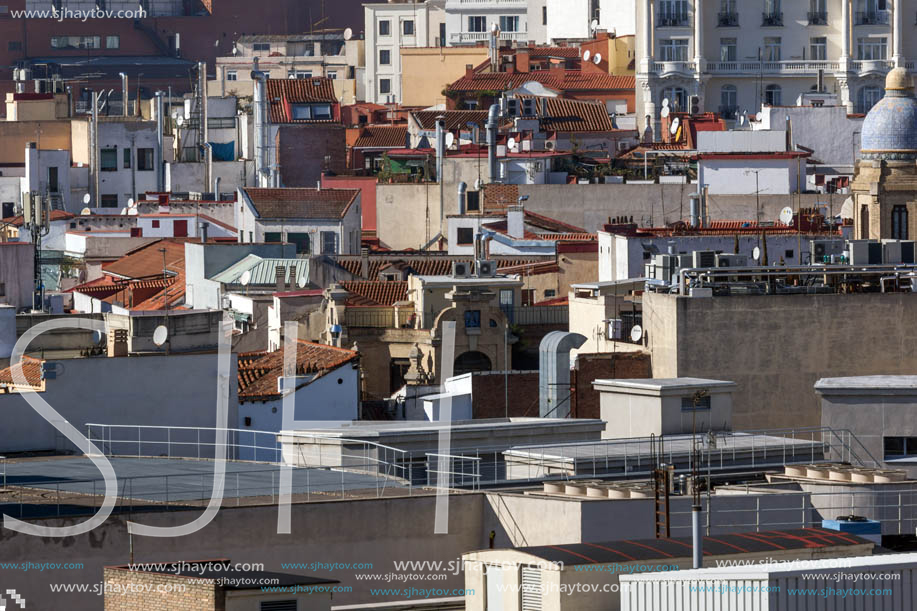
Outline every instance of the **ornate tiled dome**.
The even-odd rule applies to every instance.
[[[915,97],[912,79],[905,68],[895,68],[888,73],[886,80],[886,92],[884,98],[874,105],[865,118],[862,130],[862,154],[864,159],[907,160],[917,159],[917,101]]]

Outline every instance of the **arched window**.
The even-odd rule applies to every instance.
[[[782,106],[782,88],[778,85],[772,84],[765,87],[765,104],[771,106]]]
[[[883,91],[881,88],[874,86],[865,86],[858,90],[856,105],[856,113],[865,114],[884,96]]]
[[[738,111],[737,98],[737,89],[735,85],[727,84],[721,87],[720,115],[725,119],[735,119]]]
[[[454,368],[453,375],[457,376],[469,373],[481,371],[491,371],[492,367],[490,358],[486,355],[477,351],[470,351],[464,353],[457,357],[454,363]]]
[[[687,93],[685,89],[681,87],[669,87],[662,90],[662,97],[670,100],[670,107],[672,110],[685,111],[687,108]]]
[[[908,211],[906,205],[895,205],[892,210],[892,239],[908,240]]]

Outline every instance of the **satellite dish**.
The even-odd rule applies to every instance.
[[[593,63],[597,65],[601,64],[602,58],[602,57],[601,53],[596,53],[593,59]]]
[[[348,27],[344,30],[343,35],[344,40],[347,41],[351,40],[353,36],[353,33],[352,29]]]
[[[793,221],[793,217],[794,215],[792,207],[786,207],[781,210],[779,217],[779,220],[785,225],[791,225]]]
[[[848,197],[844,202],[841,209],[840,215],[842,219],[852,219],[854,216],[854,202],[852,197]]]
[[[82,199],[82,200],[84,204],[88,205],[90,202],[91,201],[91,197],[89,193],[85,193]]]
[[[491,25],[491,33],[495,35],[499,35],[500,31],[499,25],[495,22],[494,21]]]
[[[588,50],[586,50],[583,55],[583,61],[589,61],[591,57],[592,56],[590,51]]]
[[[515,138],[510,137],[507,143],[507,147],[510,149],[515,149],[517,144]]]
[[[184,117],[180,115],[176,118],[176,122],[178,126],[182,126],[184,122]]]
[[[660,112],[660,117],[664,119],[670,116],[670,108],[666,106],[664,106]]]
[[[643,335],[643,328],[639,325],[635,325],[631,330],[630,338],[632,342],[638,342],[642,339]]]
[[[599,24],[598,20],[593,19],[590,25],[590,28],[593,33],[594,32],[598,29],[599,25]]]
[[[480,178],[475,181],[474,186],[475,186],[475,190],[479,191],[482,189],[483,183],[482,178],[481,180]]]
[[[133,198],[129,198],[127,202],[127,207],[130,208],[134,208],[136,205],[136,203],[134,199]]]
[[[137,216],[139,213],[138,209],[135,207],[131,208],[127,208],[127,215],[132,216]]]
[[[120,214],[121,215],[127,215],[128,211],[128,208],[122,208]]]
[[[753,250],[752,257],[756,262],[760,261],[761,255],[761,250],[760,248],[756,246]]]
[[[87,207],[86,207],[81,210],[80,215],[83,216],[88,216],[92,214],[91,209]]]
[[[168,335],[168,330],[165,326],[161,325],[154,330],[153,337],[153,341],[156,346],[161,346],[167,341]]]
[[[93,331],[92,340],[93,344],[98,345],[102,344],[104,334],[102,331],[96,330]]]
[[[665,109],[666,108],[670,107],[670,102],[668,98],[664,98],[662,101],[662,105]]]
[[[252,274],[250,270],[246,270],[240,275],[239,282],[242,286],[246,286],[250,283]]]
[[[676,116],[672,121],[669,130],[671,135],[676,135],[680,126],[680,119]]]
[[[445,144],[446,148],[449,148],[453,146],[455,139],[454,134],[450,132],[445,135]]]
[[[297,282],[297,286],[302,289],[306,287],[308,283],[307,277],[303,276]]]

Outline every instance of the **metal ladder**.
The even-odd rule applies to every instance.
[[[652,434],[650,438],[651,459],[653,467],[654,511],[655,533],[656,539],[671,537],[670,512],[670,482],[671,476],[670,471],[663,463],[664,452],[663,437]]]

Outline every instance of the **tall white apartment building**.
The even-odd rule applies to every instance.
[[[825,91],[836,94],[849,112],[866,113],[883,95],[883,78],[892,67],[903,66],[913,70],[914,63],[906,58],[917,58],[917,38],[914,34],[917,0],[637,0],[636,33],[637,67],[637,105],[641,128],[646,115],[658,122],[663,98],[687,110],[692,96],[699,96],[699,110],[720,112],[730,119],[744,110],[754,114],[764,103],[772,106],[793,105],[800,94],[816,89],[819,73],[824,75]]]
[[[365,18],[365,89],[366,101],[381,104],[401,102],[401,85],[402,73],[400,48],[405,47],[426,47],[445,46],[446,30],[444,6],[447,0],[428,0],[424,2],[402,2],[391,0],[387,3],[374,3],[364,4]]]
[[[539,3],[528,0],[445,0],[447,41],[448,46],[465,45],[476,45],[490,40],[492,24],[497,24],[500,29],[499,41],[517,41],[525,43],[533,39],[529,32],[529,20],[533,17],[537,20],[543,18],[541,14],[530,16],[530,3],[535,13]]]
[[[572,39],[589,39],[593,37],[592,25],[595,21],[598,29],[613,32],[618,36],[634,35],[635,25],[635,0],[547,0],[546,29],[547,40],[550,44],[557,40]]]

